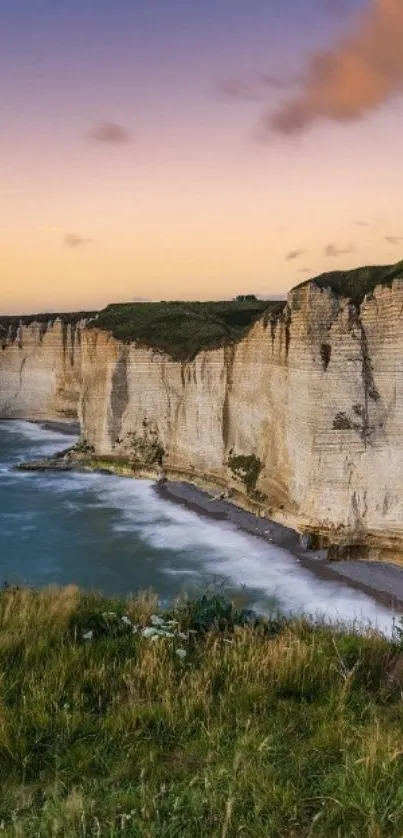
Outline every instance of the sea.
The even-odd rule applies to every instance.
[[[35,586],[76,584],[83,589],[124,596],[151,589],[157,593],[162,605],[166,605],[182,594],[192,596],[206,591],[227,593],[260,613],[305,614],[332,622],[343,621],[362,627],[374,626],[386,634],[391,633],[395,619],[393,612],[367,595],[345,584],[319,578],[285,550],[239,530],[235,524],[210,519],[157,495],[151,481],[123,478],[103,473],[53,472],[19,472],[12,467],[20,461],[42,458],[64,449],[75,442],[73,438],[55,429],[24,421],[0,421],[0,589],[5,583]]]

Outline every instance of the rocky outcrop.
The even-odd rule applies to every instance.
[[[83,438],[99,457],[127,462],[142,473],[171,475],[231,490],[236,501],[331,543],[334,555],[354,555],[403,561],[403,279],[396,278],[388,285],[378,285],[365,300],[354,302],[313,281],[290,292],[284,312],[270,322],[262,315],[241,341],[200,353],[190,362],[173,361],[168,355],[137,344],[118,341],[105,330],[80,327],[72,362],[70,334],[63,348],[62,328],[56,323],[41,342],[35,328],[22,337],[22,347],[7,345],[0,359],[0,415],[58,417],[66,410],[74,411],[80,389],[79,409]]]

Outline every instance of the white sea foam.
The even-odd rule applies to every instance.
[[[66,434],[56,429],[53,430],[35,423],[22,420],[2,420],[0,427],[0,432],[8,433],[13,436],[22,436],[32,444],[30,447],[33,456],[47,456],[65,448],[72,446],[77,440],[77,436],[70,434]]]
[[[78,493],[90,490],[97,491],[98,484],[96,478],[99,475],[94,475],[90,473],[66,472],[59,472],[51,471],[49,472],[34,472],[37,480],[43,488],[47,488],[51,489],[52,493],[62,495],[66,493]],[[75,501],[69,500],[70,506]],[[77,501],[77,506],[79,505],[79,501]]]
[[[1,430],[13,434],[21,435],[29,439],[34,443],[43,442],[47,443],[53,441],[65,441],[70,438],[74,438],[74,435],[63,433],[56,429],[53,430],[36,423],[23,420],[2,420],[1,425]]]
[[[345,584],[321,579],[302,566],[296,558],[286,551],[240,531],[233,524],[208,520],[181,506],[167,502],[155,495],[149,481],[117,479],[108,479],[97,490],[108,506],[114,506],[120,511],[120,520],[115,527],[121,531],[134,531],[147,543],[155,549],[182,554],[188,567],[194,567],[195,575],[203,574],[207,581],[220,576],[232,585],[259,592],[260,610],[265,610],[262,597],[274,597],[285,612],[303,613],[332,620],[355,621],[364,626],[370,624],[390,635],[394,618],[393,612],[365,594]],[[173,570],[171,565],[167,571],[171,574]],[[179,566],[178,571],[187,569]]]

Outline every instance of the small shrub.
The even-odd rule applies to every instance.
[[[177,607],[175,614],[183,625],[200,633],[206,633],[211,631],[219,633],[233,632],[236,627],[248,627],[261,630],[267,636],[273,636],[282,631],[287,622],[285,617],[279,616],[268,620],[258,616],[252,609],[238,607],[223,594],[203,595],[199,597],[195,597]]]
[[[246,456],[244,455],[230,456],[228,460],[228,464],[233,473],[244,482],[248,493],[249,494],[255,489],[258,478],[263,466],[261,462],[254,454]]]
[[[323,368],[326,371],[330,361],[332,352],[332,348],[330,344],[328,343],[322,343],[321,346],[321,350],[320,350]]]
[[[147,466],[152,466],[156,464],[162,466],[165,451],[158,439],[157,435],[147,432],[146,427],[143,422],[144,432],[144,436],[139,436],[136,432],[132,432],[127,435],[127,442],[133,454],[134,461],[141,465]]]
[[[353,423],[349,419],[345,412],[338,412],[334,418],[332,426],[334,430],[350,430],[354,428]]]
[[[90,444],[83,438],[78,441],[73,447],[73,451],[80,454],[91,455],[95,453],[95,447]]]

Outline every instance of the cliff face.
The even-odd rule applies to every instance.
[[[299,520],[324,532],[330,531],[333,540],[359,545],[358,555],[363,555],[361,545],[365,542],[369,556],[402,558],[403,502],[401,479],[403,460],[403,335],[401,326],[403,307],[403,280],[397,279],[390,287],[380,286],[358,307],[326,290],[320,290],[313,284],[294,290],[290,296],[293,349],[291,353],[294,384],[288,395],[296,403],[293,458],[292,495],[297,504]]]
[[[12,326],[3,329],[0,351],[0,418],[42,419],[57,420],[76,419],[81,382],[81,338],[84,322],[66,323],[58,318],[47,323],[34,321],[26,325]]]
[[[358,555],[403,560],[403,332],[401,328],[403,307],[403,279],[395,279],[390,286],[379,286],[360,306],[312,283],[292,290],[284,313],[272,324],[260,319],[240,342],[217,349],[199,352],[192,362],[173,361],[169,356],[131,343],[122,343],[100,329],[77,328],[74,341],[71,334],[64,338],[57,322],[40,341],[35,327],[22,336],[22,348],[15,344],[6,347],[0,359],[0,415],[53,418],[74,410],[80,386],[79,412],[84,437],[98,455],[125,458],[155,474],[161,466],[169,474],[232,488],[238,499],[296,527],[327,536],[332,543],[349,545],[350,555],[357,544]]]

